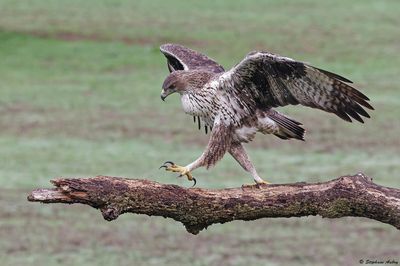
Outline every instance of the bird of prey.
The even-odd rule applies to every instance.
[[[191,173],[195,169],[204,166],[208,168],[215,165],[228,151],[244,169],[251,174],[256,184],[268,184],[258,174],[249,157],[242,143],[246,143],[252,141],[256,133],[272,134],[282,139],[292,139],[304,140],[305,131],[301,123],[277,111],[274,107],[299,104],[332,113],[346,121],[352,122],[352,118],[363,123],[362,117],[370,117],[364,108],[373,109],[367,97],[351,85],[351,81],[339,75],[310,65],[305,63],[264,51],[257,51],[251,52],[240,62],[228,71],[215,61],[198,52],[177,44],[163,44],[160,49],[167,59],[167,65],[170,73],[166,78],[162,86],[161,98],[163,102],[167,96],[173,93],[180,94],[184,112],[198,119],[199,127],[202,120],[207,134],[207,129],[211,130],[210,138],[207,147],[201,156],[193,162],[184,167],[168,161],[162,165],[167,171],[176,172],[192,181],[196,182]]]

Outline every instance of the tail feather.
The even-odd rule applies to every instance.
[[[273,134],[282,139],[288,139],[293,138],[301,140],[305,141],[304,140],[305,130],[302,126],[301,128],[301,123],[293,119],[274,110],[272,110],[268,113],[268,117],[275,122],[279,127],[279,131]]]

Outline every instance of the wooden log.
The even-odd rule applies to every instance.
[[[373,183],[371,178],[360,173],[352,176],[343,176],[327,182],[310,183],[277,184],[257,186],[245,186],[238,188],[217,189],[185,188],[170,184],[162,184],[149,180],[102,176],[90,178],[59,178],[51,181],[56,188],[50,189],[35,189],[28,197],[29,201],[48,203],[77,203],[86,204],[101,210],[104,219],[111,221],[115,219],[120,215],[128,212],[132,213],[168,217],[181,222],[191,234],[197,234],[202,230],[215,223],[224,223],[235,220],[252,220],[270,217],[298,217],[312,215],[318,215],[328,218],[336,218],[349,216],[370,218],[384,223],[391,224],[400,230],[400,189],[384,187]]]

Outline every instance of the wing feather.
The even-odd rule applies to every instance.
[[[215,73],[219,73],[224,72],[224,68],[219,64],[205,55],[193,50],[177,44],[165,44],[160,47],[160,51],[164,54],[167,59],[167,64],[170,72],[178,70],[206,70]]]
[[[265,52],[252,52],[245,57],[240,63],[220,77],[220,89],[227,91],[231,96],[240,97],[240,100],[248,105],[247,111],[259,108],[266,108],[299,104],[310,107],[333,113],[345,120],[351,122],[352,118],[363,123],[361,116],[369,118],[369,114],[362,108],[374,109],[368,102],[369,98],[359,91],[350,85],[351,81],[343,77],[331,72],[323,70],[295,60]],[[251,97],[243,97],[243,95],[251,95]]]

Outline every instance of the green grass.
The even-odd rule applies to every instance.
[[[164,42],[177,42],[207,53],[228,68],[237,63],[249,50],[262,49],[309,62],[316,66],[339,73],[353,80],[370,98],[375,110],[365,125],[344,123],[331,115],[305,108],[289,107],[280,110],[303,122],[307,130],[306,142],[282,141],[274,137],[259,135],[247,148],[261,176],[275,183],[328,180],[337,176],[363,171],[381,185],[397,187],[400,161],[400,99],[398,67],[400,63],[400,37],[398,33],[400,2],[394,1],[120,1],[113,0],[61,1],[52,0],[28,1],[0,0],[0,251],[3,265],[225,265],[322,265],[354,265],[361,259],[400,259],[399,247],[400,235],[391,226],[364,219],[342,219],[328,220],[317,217],[260,220],[252,222],[236,222],[213,226],[196,236],[189,235],[181,225],[168,219],[131,215],[124,215],[112,223],[104,221],[98,211],[82,206],[58,206],[33,204],[26,201],[26,194],[34,188],[50,186],[49,180],[55,177],[106,175],[137,177],[188,186],[188,182],[158,169],[159,165],[167,159],[186,164],[197,158],[205,147],[208,137],[197,130],[191,118],[182,113],[178,96],[171,96],[164,104],[159,97],[162,82],[167,73],[165,60],[157,48]],[[195,172],[200,187],[218,188],[239,186],[252,180],[233,159],[227,156],[211,171],[200,169]]]

